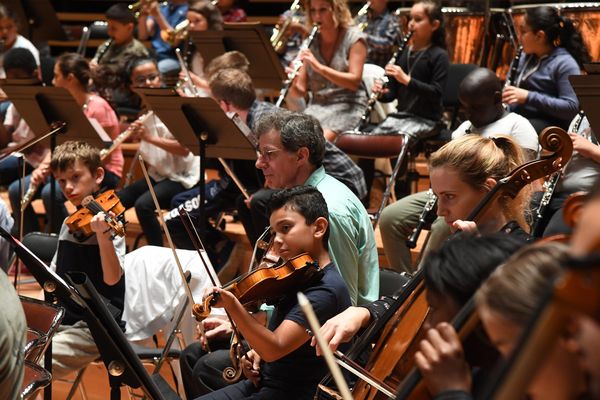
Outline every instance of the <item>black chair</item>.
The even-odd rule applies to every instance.
[[[401,273],[394,270],[388,269],[380,269],[380,287],[379,292],[380,296],[391,296],[404,286],[410,279],[409,275],[405,273]]]
[[[31,232],[24,236],[22,241],[23,245],[29,249],[42,261],[47,265],[50,265],[58,246],[58,235],[53,233]]]

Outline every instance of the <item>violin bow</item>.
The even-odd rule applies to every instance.
[[[232,337],[230,351],[230,358],[234,367],[226,367],[223,371],[223,378],[230,383],[236,382],[241,376],[242,369],[240,365],[241,359],[249,349],[244,346],[241,335],[229,313],[225,310],[226,315],[232,327]],[[205,247],[195,226],[193,223],[189,214],[182,205],[178,208],[178,212],[180,219],[198,254],[213,286],[217,286],[222,287],[217,277],[214,277],[211,270],[203,257],[202,250],[206,253]]]
[[[161,212],[161,209],[151,182],[145,163],[141,154],[137,156],[138,158],[146,181],[157,212],[159,221],[164,231],[170,248],[171,248],[184,288],[190,304],[196,304],[193,298],[191,289],[186,279],[183,269],[171,238],[170,233],[167,227]]]

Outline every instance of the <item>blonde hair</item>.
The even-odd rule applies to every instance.
[[[563,270],[562,266],[568,258],[568,247],[562,243],[550,242],[523,248],[507,260],[505,264],[496,269],[482,285],[476,293],[476,301],[478,306],[487,308],[510,321],[522,326],[528,322],[546,293],[560,275]]]
[[[325,0],[331,5],[333,12],[333,17],[334,25],[336,28],[340,27],[345,28],[349,27],[353,22],[352,15],[351,14],[346,0]],[[310,12],[311,0],[307,0],[306,6],[308,11],[306,20],[309,27],[312,27],[314,23]]]
[[[446,167],[457,172],[461,180],[477,190],[487,189],[485,183],[488,178],[492,178],[497,181],[507,176],[513,170],[524,163],[524,155],[522,150],[509,136],[499,136],[492,138],[486,138],[476,135],[467,135],[451,141],[434,153],[429,160],[429,169]],[[524,189],[514,199],[503,197],[499,198],[498,202],[502,208],[502,212],[507,218],[516,220],[522,228],[526,228],[525,211],[530,190]]]

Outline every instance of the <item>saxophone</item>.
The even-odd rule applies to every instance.
[[[288,73],[287,78],[284,82],[280,94],[276,103],[276,107],[280,107],[284,100],[291,86],[299,71],[303,64],[299,57],[296,57],[291,64],[291,71]],[[318,32],[319,28],[318,24],[314,24],[312,29],[309,35],[302,43],[299,49],[299,53],[306,49],[308,49],[315,38]]]
[[[289,28],[292,23],[297,21],[296,13],[301,9],[300,0],[294,0],[289,10],[290,12],[289,16],[285,19],[281,25],[277,24],[273,30],[270,41],[275,51],[279,53],[284,49],[286,42],[285,36]]]
[[[531,226],[531,232],[530,236],[534,238],[538,238],[542,236],[541,226],[540,223],[543,218],[547,208],[550,203],[557,185],[561,177],[564,167],[551,175],[543,184],[544,193],[537,208],[534,216],[534,220]],[[577,115],[573,124],[572,131],[577,134],[585,114],[582,110]]]
[[[380,79],[382,82],[382,87],[381,91],[372,91],[368,101],[366,109],[362,116],[358,126],[351,132],[357,133],[367,125],[370,119],[370,116],[373,109],[381,94],[389,82],[389,77],[384,74]],[[414,33],[411,30],[402,40],[397,50],[393,54],[391,58],[388,62],[388,64],[395,64],[397,60],[402,54],[406,47],[408,42]]]

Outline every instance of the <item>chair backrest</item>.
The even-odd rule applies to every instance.
[[[29,249],[48,266],[50,264],[57,249],[58,243],[58,235],[39,232],[30,232],[23,237],[22,244]]]
[[[27,360],[24,363],[24,376],[21,388],[21,399],[28,399],[33,397],[39,389],[43,388],[49,384],[53,376],[45,369]]]
[[[448,76],[446,84],[442,94],[443,107],[453,109],[449,129],[451,130],[455,128],[455,124],[460,106],[458,95],[459,87],[462,81],[467,75],[478,67],[476,64],[449,64]]]
[[[391,296],[397,291],[405,285],[410,279],[408,275],[389,269],[380,269],[380,296]]]
[[[23,296],[19,296],[25,313],[28,327],[35,329],[47,335],[58,327],[65,313],[64,308],[56,305],[31,298]]]
[[[47,338],[45,334],[35,329],[27,328],[26,337],[26,343],[24,347],[24,354],[25,360],[28,360],[32,362],[37,363],[41,357],[44,349],[47,342]]]

